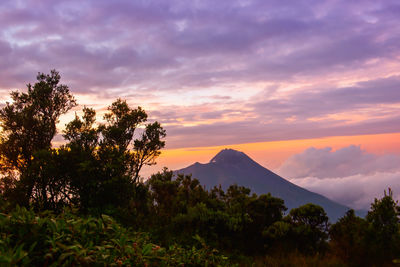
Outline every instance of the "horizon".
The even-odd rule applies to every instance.
[[[383,189],[393,188],[396,199],[400,199],[400,48],[398,37],[400,32],[399,3],[395,1],[366,1],[362,4],[346,1],[299,1],[288,3],[277,1],[205,1],[201,2],[159,1],[132,2],[128,1],[87,1],[17,1],[5,0],[0,5],[0,109],[10,100],[9,93],[14,90],[26,90],[26,83],[34,83],[37,72],[47,73],[53,68],[61,73],[61,84],[67,84],[80,105],[61,117],[54,145],[62,144],[61,133],[67,123],[85,106],[95,108],[100,119],[112,101],[119,97],[125,99],[132,107],[141,106],[148,112],[150,121],[158,120],[167,131],[166,144],[156,166],[141,173],[146,177],[166,166],[172,169],[179,169],[194,163],[209,160],[224,146],[244,152],[260,164],[296,184],[337,201],[343,200],[343,196],[357,191],[346,201],[356,207],[365,207],[366,202],[383,195]]]
[[[356,210],[367,210],[369,209],[373,199],[382,197],[389,188],[394,190],[394,199],[400,200],[400,188],[398,181],[398,174],[397,169],[400,162],[400,157],[388,154],[382,154],[381,158],[375,154],[368,153],[359,146],[352,145],[333,150],[331,147],[323,147],[319,148],[311,147],[297,154],[292,155],[276,168],[270,168],[257,159],[262,159],[266,150],[260,149],[260,144],[252,144],[258,146],[258,151],[253,149],[252,153],[247,153],[240,148],[246,148],[246,146],[236,145],[224,147],[210,147],[206,149],[192,149],[183,154],[176,150],[181,157],[185,157],[185,164],[178,160],[177,167],[168,169],[176,171],[193,165],[198,163],[207,165],[217,154],[227,149],[242,152],[263,167],[277,174],[283,178],[299,186],[324,196],[336,202]],[[306,166],[302,160],[307,159],[307,151],[323,153],[327,156],[334,157],[345,152],[350,152],[350,157],[354,156],[355,151],[364,163],[354,167],[355,171],[348,167],[345,173],[349,172],[347,176],[339,172],[337,166],[333,166],[328,170],[319,172],[320,178],[316,175],[311,175],[313,172],[308,172],[309,176],[305,176],[302,172]],[[163,166],[159,164],[164,162],[161,155],[157,168],[153,166],[145,169],[143,173],[150,175],[157,172],[161,172],[163,168],[169,166]],[[388,158],[393,161],[391,165],[384,164],[379,166],[382,162],[383,157],[386,161]],[[355,160],[345,156],[344,161],[348,160],[351,164]],[[371,164],[378,168],[367,168]],[[320,171],[318,167],[311,170],[314,171]],[[321,145],[327,140],[322,139]],[[308,140],[313,143],[316,140]],[[324,164],[324,158],[320,163]],[[359,171],[362,175],[356,175]],[[199,158],[200,160],[192,161]],[[330,137],[327,141],[331,141]]]

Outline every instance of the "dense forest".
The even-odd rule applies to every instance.
[[[139,107],[131,108],[123,99],[118,99],[110,105],[101,122],[96,122],[96,110],[84,107],[81,114],[67,124],[62,134],[65,143],[56,149],[51,143],[57,133],[56,126],[61,116],[78,104],[67,86],[60,84],[60,75],[56,70],[48,74],[39,73],[35,85],[28,84],[26,92],[11,92],[12,101],[0,109],[1,134],[0,139],[0,266],[56,266],[60,265],[139,266],[230,266],[234,265],[287,266],[390,266],[400,262],[400,209],[389,188],[382,199],[374,199],[366,218],[359,218],[351,209],[336,222],[330,222],[323,208],[311,203],[288,211],[283,200],[268,194],[259,195],[251,194],[250,189],[234,184],[225,191],[218,187],[207,190],[191,175],[176,175],[167,168],[144,181],[139,174],[144,165],[154,165],[165,143],[166,132],[158,122],[148,122],[146,111]]]

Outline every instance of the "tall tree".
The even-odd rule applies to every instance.
[[[367,228],[368,225],[365,219],[356,216],[355,211],[351,209],[352,210],[347,211],[346,214],[330,227],[329,231],[331,252],[336,256],[340,258],[350,266],[367,266],[368,264],[365,242],[364,241]]]
[[[112,103],[104,117],[105,123],[99,125],[95,124],[96,112],[92,109],[84,108],[82,118],[76,116],[74,120],[67,124],[63,137],[69,141],[62,149],[67,160],[66,164],[75,166],[66,170],[66,175],[70,188],[71,195],[83,211],[94,209],[104,210],[105,206],[116,207],[126,206],[132,198],[138,185],[140,171],[144,165],[150,165],[155,164],[155,160],[160,153],[160,149],[164,147],[165,143],[162,139],[166,136],[165,131],[158,122],[146,123],[148,114],[140,107],[131,109],[125,100],[118,99]]]
[[[107,123],[100,125],[99,130],[103,138],[99,143],[101,152],[105,153],[106,158],[112,159],[107,156],[110,153],[124,155],[127,165],[124,169],[135,184],[139,178],[139,173],[144,165],[155,165],[155,159],[160,155],[160,151],[165,145],[165,141],[161,140],[167,135],[165,131],[158,122],[144,124],[147,120],[147,114],[140,106],[135,109],[130,108],[125,100],[117,99],[108,109],[109,112],[105,114],[104,118]],[[138,131],[139,133],[135,136]]]
[[[35,153],[41,150],[49,150],[51,147],[51,142],[56,133],[56,126],[60,116],[76,105],[76,101],[70,92],[68,86],[60,84],[60,76],[57,71],[53,70],[49,74],[39,73],[37,76],[37,82],[33,85],[27,84],[27,92],[15,91],[11,93],[12,102],[7,102],[5,107],[0,110],[0,121],[2,130],[0,142],[0,159],[3,165],[2,170],[13,174],[17,173],[19,180],[18,184],[23,187],[25,204],[27,204],[32,196],[35,181],[33,176],[29,175],[27,171],[30,167],[35,159]]]
[[[326,213],[322,207],[311,203],[309,203],[296,208],[295,208],[290,211],[287,220],[292,224],[293,228],[293,233],[294,239],[297,243],[297,249],[298,249],[307,253],[314,253],[317,251],[322,251],[326,245],[327,234],[328,226],[328,221],[329,219]]]
[[[368,254],[371,258],[371,260],[376,262],[376,264],[387,262],[391,262],[396,257],[400,254],[400,207],[398,206],[398,202],[393,199],[393,194],[390,188],[389,188],[388,192],[384,191],[384,196],[380,199],[375,199],[371,206],[371,208],[366,217],[366,219],[369,225],[367,232],[366,241],[370,250]]]

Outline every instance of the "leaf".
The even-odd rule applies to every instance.
[[[68,252],[66,253],[61,254],[60,258],[59,256],[59,261],[62,261],[60,262],[65,261],[63,260],[73,255],[75,254],[72,252]]]
[[[0,255],[0,263],[6,263],[10,264],[11,262],[11,258],[9,257],[3,256],[5,255]]]
[[[151,250],[152,252],[153,244],[149,244],[151,243],[147,244],[143,247],[142,252],[143,255],[147,255],[150,254]]]
[[[37,245],[37,241],[33,243],[30,247],[28,251],[30,252],[33,251],[34,247]]]

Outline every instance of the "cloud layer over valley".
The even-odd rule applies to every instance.
[[[377,155],[369,153],[363,150],[358,146],[351,145],[334,151],[328,147],[320,149],[310,148],[287,159],[278,170],[279,175],[291,180],[294,183],[310,190],[324,195],[340,203],[356,209],[369,209],[371,203],[375,197],[381,197],[384,191],[390,187],[394,192],[395,199],[400,199],[400,155],[390,154]]]

